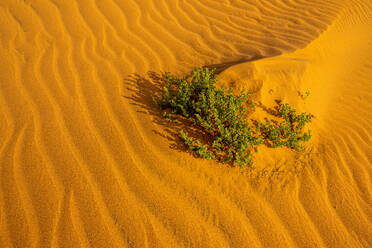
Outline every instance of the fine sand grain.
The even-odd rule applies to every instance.
[[[345,248],[372,247],[372,0],[201,0],[0,0],[0,247],[214,247],[260,247],[264,248],[313,247]],[[261,146],[255,157],[253,167],[241,170],[211,161],[194,158],[182,146],[175,134],[175,128],[161,119],[160,112],[152,105],[152,97],[161,87],[156,77],[166,70],[181,76],[198,66],[216,67],[222,81],[237,89],[248,88],[262,104],[257,107],[256,117],[263,119],[277,98],[289,103],[301,111],[313,113],[315,117],[311,125],[313,137],[302,154],[285,148],[271,149]]]

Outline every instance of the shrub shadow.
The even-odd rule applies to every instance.
[[[261,101],[258,101],[256,104],[257,107],[260,108],[268,114],[272,116],[276,116],[276,117],[280,116],[279,112],[280,108],[280,105],[281,101],[279,100],[275,100],[276,105],[275,106],[274,108],[270,108],[265,106],[266,105],[263,105]]]
[[[160,95],[166,82],[165,72],[158,73],[151,71],[149,71],[146,76],[142,76],[136,73],[129,75],[124,81],[124,85],[125,93],[123,97],[129,100],[129,103],[134,106],[138,107],[137,112],[143,114],[150,115],[154,123],[162,127],[161,129],[163,132],[153,129],[152,132],[167,140],[171,149],[189,153],[195,155],[190,152],[184,144],[179,135],[180,130],[186,131],[190,136],[205,141],[209,136],[202,132],[201,130],[194,127],[191,122],[185,119],[180,119],[177,123],[170,121],[163,117],[164,110],[155,105],[153,98]]]

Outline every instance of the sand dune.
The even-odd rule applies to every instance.
[[[158,0],[98,0],[1,0],[0,5],[0,166],[0,247],[372,247],[372,2],[368,0],[333,1],[273,0],[219,0]],[[153,106],[151,97],[160,88],[154,77],[164,71],[182,75],[199,66],[217,67],[224,81],[235,79],[234,88],[250,87],[265,106],[272,106],[274,99],[281,99],[316,115],[311,127],[314,136],[303,154],[284,149],[274,150],[262,147],[255,158],[254,167],[242,170],[213,162],[194,158],[181,147],[172,128],[159,117],[159,111]],[[300,95],[309,90],[311,94],[304,102]]]

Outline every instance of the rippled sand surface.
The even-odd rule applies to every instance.
[[[372,0],[333,1],[329,0],[102,0],[0,0],[0,247],[263,247],[341,247],[372,247]],[[174,134],[174,127],[162,121],[159,111],[152,105],[152,96],[160,89],[155,76],[167,71],[181,76],[198,66],[216,67],[221,79],[237,88],[250,87],[264,106],[272,106],[275,99],[280,99],[315,115],[311,128],[314,136],[302,154],[285,149],[260,148],[252,168],[242,170],[214,162],[195,158],[185,151]],[[304,102],[301,97],[307,91],[312,92]]]

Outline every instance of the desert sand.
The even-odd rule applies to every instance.
[[[372,247],[372,0],[201,0],[0,0],[0,247],[237,247],[287,248],[292,247],[328,247],[337,248]],[[313,135],[304,152],[260,147],[251,168],[240,169],[216,162],[195,158],[182,147],[171,126],[160,118],[160,111],[152,104],[152,97],[159,87],[154,78],[165,70],[182,76],[199,66],[216,67],[222,81],[238,89],[247,87],[264,106],[272,106],[276,98],[315,115],[311,125]],[[303,100],[306,91],[311,95]]]

